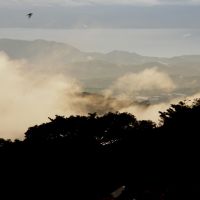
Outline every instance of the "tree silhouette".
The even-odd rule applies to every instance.
[[[98,200],[112,197],[113,192],[118,188],[125,188],[124,192],[116,198],[120,200],[139,199],[170,200],[184,198],[193,199],[199,197],[200,185],[200,168],[199,161],[200,147],[199,142],[200,122],[200,100],[197,99],[189,104],[185,101],[172,105],[164,112],[160,112],[160,124],[158,127],[154,122],[144,120],[138,121],[133,114],[125,113],[107,113],[103,115],[99,115],[96,113],[90,113],[86,116],[74,116],[66,117],[57,115],[47,123],[31,127],[26,131],[24,140],[15,140],[15,141],[0,139],[1,170],[5,173],[5,177],[0,177],[2,182],[8,181],[13,183],[17,188],[19,179],[22,182],[21,187],[30,193],[41,194],[58,199],[62,196],[68,199],[84,199]]]

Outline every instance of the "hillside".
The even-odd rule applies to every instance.
[[[105,54],[94,52],[83,52],[67,44],[50,41],[41,40],[27,41],[22,40],[0,39],[0,51],[4,51],[11,59],[25,59],[32,67],[31,69],[42,71],[46,73],[63,73],[76,78],[84,84],[86,88],[92,88],[98,90],[108,87],[117,78],[130,73],[136,73],[148,68],[156,67],[157,69],[170,75],[178,87],[177,88],[182,90],[190,88],[198,88],[200,81],[200,55],[186,55],[169,58],[144,56],[134,53],[119,51],[113,51]]]

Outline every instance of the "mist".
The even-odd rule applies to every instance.
[[[177,104],[181,101],[185,101],[189,105],[196,99],[200,98],[200,94],[198,91],[196,94],[186,97],[171,98],[163,102],[157,103],[151,103],[145,102],[146,98],[139,95],[148,94],[148,92],[155,91],[159,94],[166,93],[172,93],[177,87],[171,78],[167,73],[160,71],[155,67],[153,68],[149,68],[142,71],[138,73],[130,73],[121,77],[114,82],[112,86],[104,91],[105,97],[115,96],[116,100],[111,104],[116,111],[122,112],[126,112],[134,114],[138,120],[151,120],[158,125],[160,124],[159,111],[165,111],[173,104]],[[142,103],[138,102],[138,97],[144,101]],[[124,102],[124,104],[120,104],[119,102]]]
[[[137,73],[130,73],[119,78],[111,87],[106,90],[105,89],[105,94],[108,95],[117,95],[119,99],[120,98],[130,98],[130,97],[134,98],[137,93],[143,91],[147,91],[156,90],[162,92],[164,91],[167,92],[173,91],[175,89],[175,85],[171,79],[167,74],[163,72],[159,72],[157,68],[155,66],[154,68],[146,69],[144,71]]]
[[[53,118],[57,115],[67,116],[74,115],[86,115],[95,112],[101,115],[107,112],[126,112],[131,113],[136,116],[138,120],[151,120],[158,123],[159,121],[159,111],[164,111],[173,103],[177,103],[184,98],[180,98],[172,99],[165,102],[154,104],[148,104],[138,101],[138,97],[140,97],[144,94],[152,91],[156,91],[160,93],[172,92],[176,89],[176,85],[168,74],[158,70],[156,67],[144,70],[137,73],[131,73],[123,75],[114,81],[108,88],[97,94],[87,93],[84,92],[84,88],[79,81],[69,75],[59,73],[59,70],[53,73],[49,73],[50,68],[46,67],[47,71],[32,70],[28,71],[29,66],[30,64],[32,69],[34,66],[25,60],[15,60],[10,58],[4,52],[0,52],[0,89],[1,93],[0,104],[0,109],[1,113],[0,120],[0,138],[13,139],[22,138],[25,131],[32,126],[47,122],[49,117]],[[197,98],[198,94],[191,97],[191,99]]]
[[[168,74],[160,71],[155,67],[154,68],[146,69],[138,73],[130,73],[125,75],[121,77],[112,84],[109,88],[104,91],[104,94],[106,98],[113,96],[117,99],[117,102],[127,102],[119,107],[119,103],[113,102],[112,106],[117,108],[115,109],[121,112],[128,112],[133,114],[140,120],[152,120],[155,122],[159,122],[159,111],[166,110],[172,102],[178,102],[179,99],[168,102],[156,104],[139,103],[137,98],[141,98],[144,102],[146,99],[140,95],[153,91],[157,91],[158,93],[171,92],[177,87]]]
[[[77,81],[71,78],[67,78],[59,74],[55,75],[47,75],[33,72],[29,73],[28,72],[24,73],[22,69],[27,65],[26,61],[12,60],[5,54],[2,51],[0,54],[0,89],[1,93],[0,104],[0,109],[1,113],[0,120],[1,124],[0,129],[0,137],[7,138],[18,138],[22,137],[24,132],[26,131],[28,127],[45,122],[47,121],[48,117],[52,117],[57,114],[64,115],[83,114],[81,110],[77,105],[79,105],[79,100],[78,95],[82,89],[81,88]]]

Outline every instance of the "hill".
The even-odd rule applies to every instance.
[[[108,53],[84,52],[67,44],[52,41],[38,40],[31,41],[4,39],[0,39],[0,51],[4,51],[12,59],[24,59],[30,64],[28,70],[33,70],[31,69],[42,71],[46,73],[62,73],[76,78],[81,81],[87,90],[98,91],[107,87],[117,78],[130,73],[137,73],[145,69],[156,67],[159,71],[165,72],[171,76],[173,80],[177,85],[177,90],[188,92],[188,88],[191,89],[198,88],[194,90],[197,91],[200,83],[200,55],[186,55],[169,58],[159,57],[153,57],[143,56],[136,53],[132,53],[123,51],[113,51]]]

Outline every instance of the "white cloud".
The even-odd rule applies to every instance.
[[[4,53],[0,52],[0,89],[1,93],[0,104],[0,113],[1,111],[0,120],[1,124],[0,129],[0,138],[20,138],[27,129],[29,127],[46,121],[48,116],[53,117],[57,114],[64,115],[79,114],[83,114],[84,110],[83,100],[79,97],[82,90],[80,85],[73,79],[68,77],[68,78],[61,75],[45,75],[32,72],[24,72],[21,68],[27,67],[28,63],[25,61],[16,60],[12,60]]]
[[[161,72],[155,67],[156,68],[145,69],[145,70],[138,73],[130,73],[119,78],[109,89],[105,90],[105,96],[118,96],[118,98],[126,99],[129,98],[133,99],[139,91],[152,91],[169,92],[174,90],[176,86],[175,85],[168,74]]]

